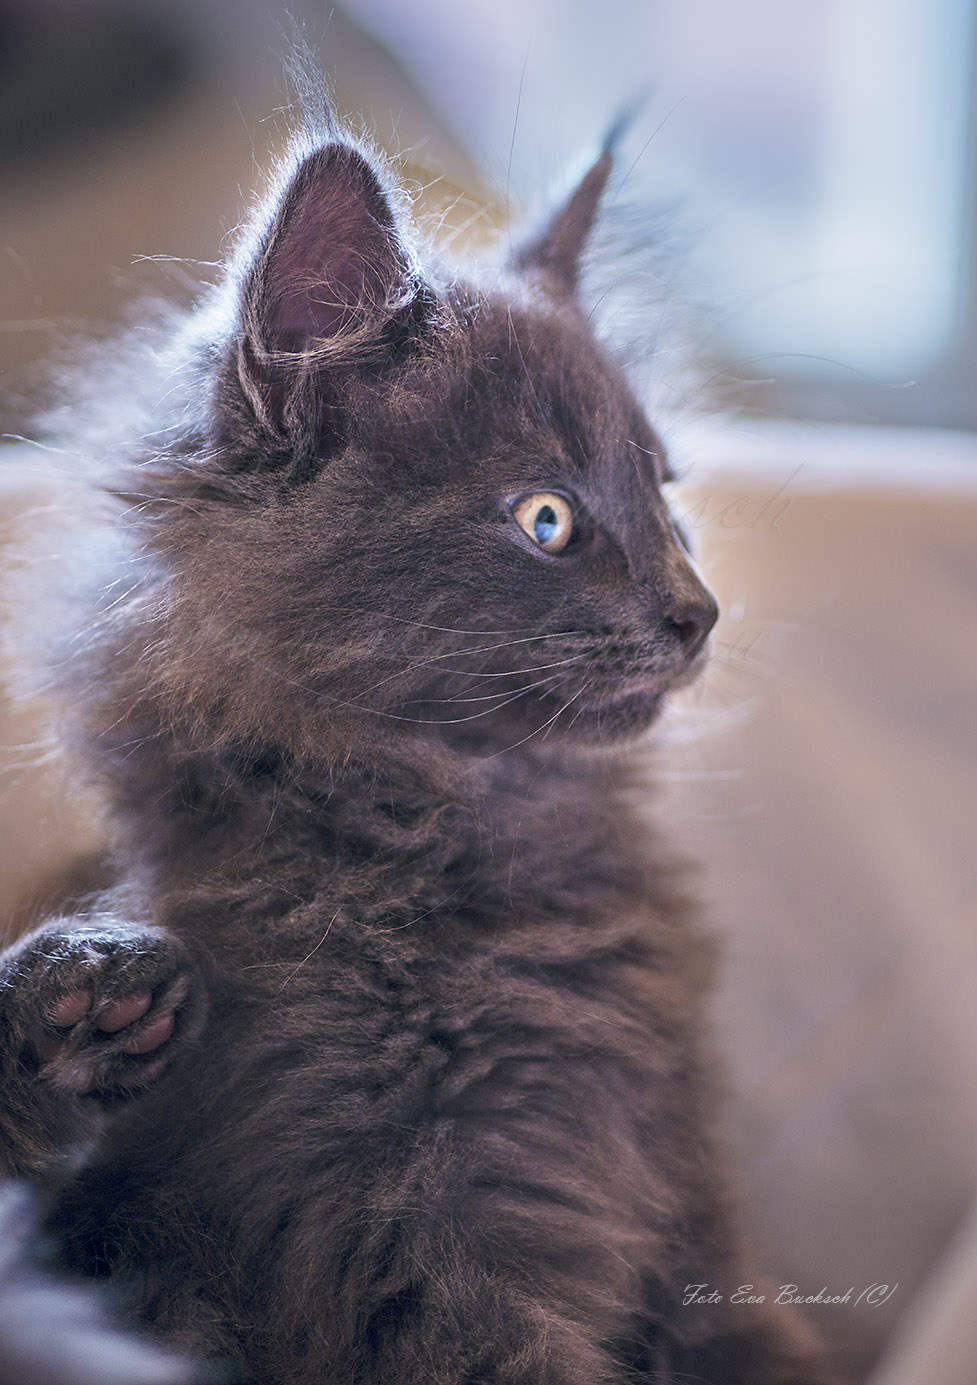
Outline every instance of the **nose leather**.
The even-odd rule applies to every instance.
[[[663,603],[662,618],[677,636],[687,659],[691,659],[701,650],[718,618],[718,605],[712,594],[704,585],[684,555],[677,555],[679,560],[672,568],[667,597]]]
[[[718,607],[714,597],[702,586],[695,599],[687,599],[675,605],[668,612],[665,619],[677,634],[683,646],[687,658],[691,659],[701,650],[718,617]]]

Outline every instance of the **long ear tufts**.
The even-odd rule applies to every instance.
[[[313,44],[306,34],[304,24],[292,14],[285,19],[287,40],[284,62],[286,80],[291,94],[291,104],[298,117],[298,125],[311,145],[322,145],[343,140],[343,129],[335,114],[330,87],[324,76]]]
[[[643,88],[637,92],[627,104],[623,106],[607,131],[601,147],[601,152],[616,156],[621,142],[633,125],[639,114],[648,104],[650,93],[649,89]]]

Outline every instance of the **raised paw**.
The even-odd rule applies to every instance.
[[[4,1018],[6,1065],[15,1062],[46,1086],[65,1094],[108,1102],[130,1096],[155,1084],[163,1076],[184,1041],[199,1032],[202,1016],[202,995],[197,971],[182,942],[164,930],[112,922],[72,924],[48,924],[6,954],[0,974],[0,1012]]]

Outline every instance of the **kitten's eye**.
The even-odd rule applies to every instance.
[[[570,505],[564,497],[556,493],[540,492],[522,498],[513,505],[512,512],[519,525],[544,551],[555,554],[563,551],[571,540],[574,530],[573,514]]]

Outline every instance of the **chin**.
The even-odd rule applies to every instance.
[[[671,675],[616,683],[603,690],[584,689],[571,703],[565,695],[560,702],[551,696],[545,697],[537,706],[541,736],[552,742],[594,745],[618,744],[639,738],[655,723],[664,708],[668,695],[695,682],[705,666],[707,659],[703,655]]]
[[[665,700],[665,691],[642,690],[586,701],[581,697],[570,701],[567,697],[542,699],[534,706],[532,715],[511,716],[497,720],[491,731],[491,749],[495,752],[500,741],[508,741],[513,747],[522,744],[540,749],[574,745],[592,747],[621,744],[639,738],[657,719]],[[489,742],[480,736],[483,749],[489,749]]]
[[[574,739],[590,744],[617,744],[640,737],[657,720],[665,701],[665,692],[638,691],[607,698],[582,707],[576,719],[566,732],[567,739]]]
[[[546,693],[530,703],[521,701],[488,716],[462,724],[444,725],[440,732],[451,744],[479,755],[495,755],[523,745],[541,752],[563,746],[597,747],[625,744],[639,739],[658,719],[670,693],[693,682],[702,668],[701,661],[669,677],[616,682],[599,691],[585,685],[576,695],[565,689],[558,694]]]
[[[579,714],[568,729],[567,738],[585,739],[591,743],[614,744],[638,738],[651,727],[662,712],[669,694],[689,686],[699,678],[708,660],[708,655],[704,652],[693,660],[668,675],[642,679],[615,685],[602,692],[581,695]]]

